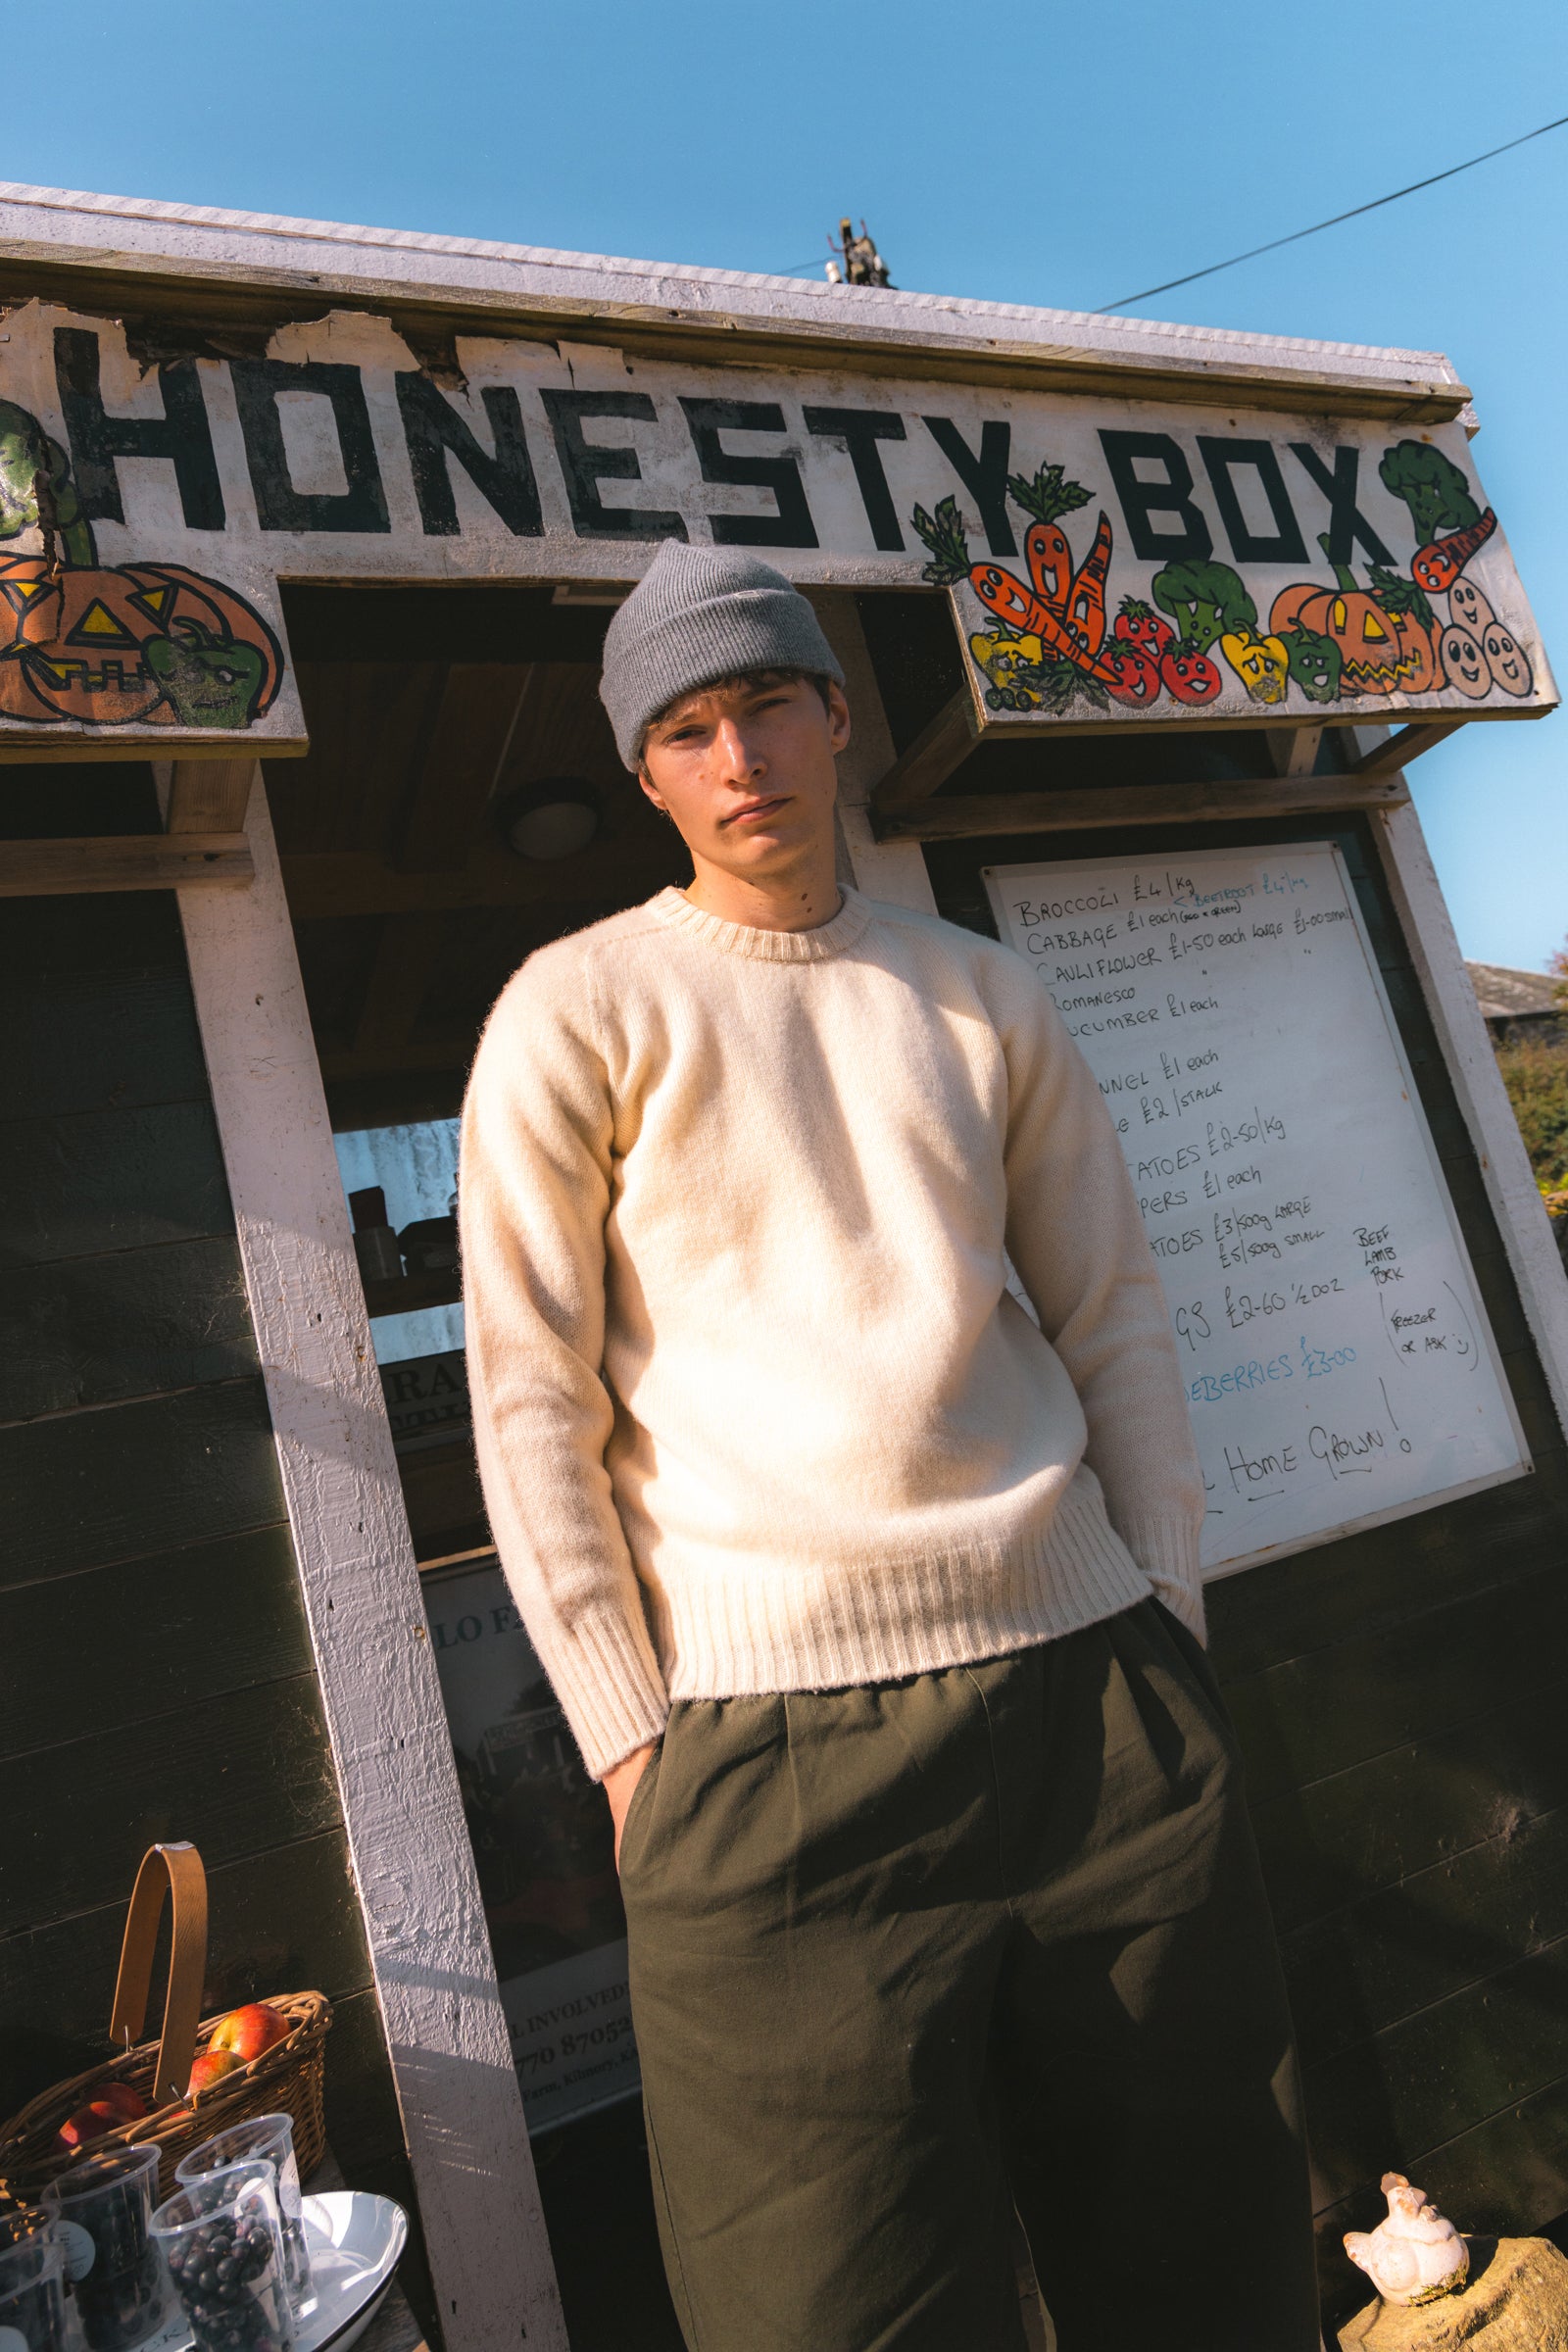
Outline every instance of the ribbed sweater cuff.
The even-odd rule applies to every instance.
[[[646,1634],[611,1611],[574,1617],[568,1631],[559,1628],[548,1662],[552,1682],[592,1778],[597,1781],[621,1760],[662,1737],[668,1711],[668,1694],[651,1662]]]
[[[1155,1589],[1156,1594],[1201,1642],[1207,1642],[1199,1533],[1186,1518],[1152,1516],[1129,1522],[1122,1531],[1129,1549]]]

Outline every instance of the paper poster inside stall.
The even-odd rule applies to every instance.
[[[537,2132],[637,2091],[640,2081],[629,2008],[624,1921],[613,1858],[612,1822],[604,1793],[589,1778],[493,1556],[474,1564],[426,1574],[421,1584],[510,2035],[530,2130]]]

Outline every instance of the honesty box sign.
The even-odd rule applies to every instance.
[[[1032,474],[1009,473],[1006,494],[1021,544],[1010,561],[973,550],[960,503],[951,497],[911,518],[931,557],[922,576],[950,588],[980,729],[1179,723],[1192,715],[1207,726],[1538,716],[1556,707],[1556,690],[1496,514],[1485,498],[1457,424],[1409,435],[1383,427],[1187,414],[1130,426],[1077,415]]]
[[[120,322],[35,302],[9,314],[0,341],[0,745],[100,736],[176,748],[302,749],[305,734],[279,612],[278,580],[633,581],[664,537],[758,549],[801,583],[952,589],[983,725],[1288,722],[1441,711],[1464,716],[1536,714],[1556,695],[1499,523],[1473,473],[1458,426],[1406,433],[1390,427],[857,374],[838,368],[698,366],[501,335],[458,338],[441,364],[426,364],[386,318],[355,311],[282,328],[252,355],[215,358],[194,327],[189,354],[141,356]]]

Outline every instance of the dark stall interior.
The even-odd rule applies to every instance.
[[[285,610],[313,749],[306,759],[267,762],[266,783],[393,1432],[410,1526],[438,1642],[443,1591],[492,1558],[473,1458],[463,1363],[455,1224],[456,1128],[466,1073],[487,1012],[509,977],[535,948],[691,877],[683,845],[621,767],[596,693],[603,637],[612,607],[546,589],[310,589],[285,591]],[[639,2101],[628,2096],[534,2132],[534,2156],[572,2344],[584,2352],[678,2352],[680,2341],[659,2256]],[[543,1687],[510,1737],[549,1748],[551,1769],[513,1787],[511,1821],[520,1840],[556,1849],[526,1863],[494,1849],[507,1838],[475,1805],[467,1756],[458,1752],[501,1981],[624,1934],[611,1861],[608,1806],[583,1776]],[[515,1900],[524,1878],[534,1905]]]

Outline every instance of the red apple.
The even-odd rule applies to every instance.
[[[253,2002],[240,2007],[221,2018],[210,2037],[209,2051],[233,2051],[241,2062],[249,2063],[285,2038],[292,2029],[286,2018],[265,2002]]]
[[[79,2148],[120,2128],[126,2119],[109,2099],[100,2097],[86,2103],[72,2114],[59,2130],[58,2138],[68,2148]]]
[[[228,2074],[241,2068],[245,2062],[233,2051],[209,2048],[194,2059],[187,2088],[187,2096],[193,2095]]]
[[[145,2101],[131,2084],[119,2082],[110,2082],[102,2086],[97,2095],[99,2099],[106,2100],[118,2109],[122,2121],[133,2122],[145,2118],[150,2112]]]

